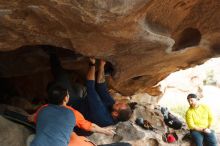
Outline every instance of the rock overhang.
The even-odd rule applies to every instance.
[[[128,0],[110,1],[106,0],[102,1],[79,0],[65,1],[56,0],[50,1],[29,1],[21,0],[19,1],[1,1],[0,15],[1,19],[0,26],[0,30],[1,70],[1,77],[11,77],[32,74],[41,71],[48,70],[47,58],[41,50],[41,46],[51,46],[61,48],[60,50],[68,50],[86,57],[91,56],[104,59],[111,63],[114,69],[114,75],[108,80],[112,88],[124,94],[131,95],[138,92],[147,92],[152,95],[160,94],[156,84],[172,72],[199,64],[212,57],[218,56],[219,52],[219,40],[220,36],[219,19],[219,1],[215,0],[211,2],[207,0],[183,1],[166,0],[162,3],[158,1],[144,0]],[[67,68],[74,69],[74,65],[71,65],[74,61],[68,53],[63,53],[62,61]],[[11,51],[18,51],[21,50],[18,54],[22,56],[19,60],[15,52],[13,57]],[[85,70],[79,67],[76,69],[84,71]],[[21,51],[25,47],[28,51]]]

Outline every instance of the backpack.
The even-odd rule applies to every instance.
[[[176,117],[170,113],[168,113],[168,118],[166,119],[164,119],[165,124],[169,127],[174,129],[177,130],[181,129],[183,124],[182,121],[181,121]]]

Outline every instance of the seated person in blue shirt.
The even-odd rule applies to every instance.
[[[32,142],[31,141],[31,146],[66,146],[71,145],[70,141],[70,138],[74,127],[77,126],[87,131],[102,133],[108,135],[113,135],[114,133],[113,129],[109,127],[107,128],[102,128],[95,124],[85,119],[84,118],[78,111],[67,105],[69,98],[68,90],[59,85],[57,85],[48,91],[48,100],[49,104],[44,105],[38,109],[38,111],[28,117],[28,120],[35,123],[36,125],[36,135]]]
[[[90,120],[91,122],[95,123],[100,126],[107,126],[115,124],[119,121],[127,121],[131,117],[132,111],[129,105],[124,101],[116,101],[112,98],[108,92],[108,89],[105,81],[104,69],[106,61],[100,60],[100,62],[98,70],[97,80],[95,81],[96,64],[96,60],[94,58],[90,58],[89,69],[87,73],[86,79],[87,79],[86,83],[86,87],[87,93],[85,94],[84,90],[78,90],[77,93],[70,93],[70,105],[75,109],[82,113],[86,119]],[[74,87],[70,86],[70,81],[67,76],[67,75],[62,67],[58,58],[53,52],[51,55],[50,53],[50,60],[51,62],[52,72],[55,77],[55,79],[59,79],[58,83],[59,81],[63,84],[67,84],[66,88],[71,92],[74,92]],[[86,95],[86,97],[82,98],[78,98],[81,96],[82,97],[82,95]]]

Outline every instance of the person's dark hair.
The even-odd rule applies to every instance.
[[[118,118],[117,116],[118,121],[122,121],[123,122],[129,120],[132,114],[132,111],[130,107],[128,105],[128,108],[119,110],[118,113]]]
[[[197,95],[192,93],[190,94],[188,94],[187,99],[194,98],[198,99],[197,98]]]
[[[49,89],[48,90],[48,103],[50,104],[61,105],[65,97],[66,95],[67,97],[67,89],[64,88],[60,85],[55,85]]]

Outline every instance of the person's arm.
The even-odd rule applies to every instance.
[[[97,79],[97,83],[104,83],[105,81],[104,69],[106,62],[104,60],[100,60],[100,64],[99,65]]]
[[[103,102],[100,98],[100,97],[97,92],[95,86],[95,59],[91,58],[90,59],[90,64],[89,69],[87,75],[87,80],[86,84],[87,90],[87,98],[90,115],[91,118],[93,122],[101,126],[105,126],[114,124],[114,122],[107,108]]]
[[[95,80],[95,66],[96,62],[95,58],[89,58],[90,60],[89,65],[89,69],[87,73],[87,77],[86,75],[87,80]]]
[[[99,68],[98,72],[97,79],[96,89],[101,99],[108,108],[112,106],[115,102],[111,95],[109,94],[107,86],[105,82],[105,79],[104,70],[106,62],[104,60],[100,60]]]
[[[107,135],[112,135],[116,134],[113,127],[101,127],[93,123],[92,122],[91,132],[101,133]]]
[[[214,120],[213,121],[214,118],[212,117],[214,117],[210,108],[207,106],[208,116],[208,123],[209,123],[208,127],[209,129],[212,125]]]
[[[207,106],[205,106],[206,109],[208,113],[208,123],[209,123],[207,128],[203,129],[203,132],[207,133],[211,133],[211,129],[210,129],[213,123],[213,115],[211,109]]]
[[[114,129],[110,127],[101,127],[93,123],[92,123],[84,118],[82,114],[76,110],[68,106],[65,106],[68,108],[73,111],[74,114],[76,119],[76,126],[78,126],[78,127],[83,129],[87,131],[95,132],[104,134],[109,135],[113,135],[116,133],[112,130]]]
[[[36,124],[38,114],[42,108],[46,107],[47,106],[49,105],[47,104],[42,106],[36,111],[36,112],[31,115],[30,115],[27,117],[28,121],[33,123]]]

